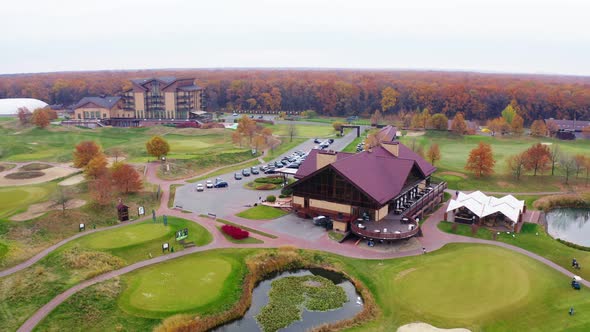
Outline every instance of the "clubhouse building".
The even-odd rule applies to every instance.
[[[437,184],[431,183],[431,175],[435,172],[436,168],[406,146],[395,140],[396,128],[388,126],[381,129],[377,135],[380,142],[374,147],[356,154],[318,150],[312,150],[295,175],[298,180],[289,186],[293,191],[293,208],[300,217],[312,217],[320,215],[331,216],[334,229],[342,231],[351,231],[359,237],[368,239],[391,240],[411,237],[419,233],[419,225],[416,219],[421,217],[426,210],[435,207],[442,199],[446,183]]]
[[[74,111],[73,124],[87,123],[91,124],[120,126],[124,127],[157,124],[173,123],[191,121],[200,121],[205,122],[210,120],[210,115],[204,111],[203,102],[203,89],[194,83],[194,78],[178,79],[174,77],[156,77],[158,78],[137,79],[131,80],[131,88],[125,91],[119,96],[109,96],[85,97],[73,106]]]

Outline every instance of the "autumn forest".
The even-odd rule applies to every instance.
[[[485,120],[499,117],[503,109],[513,100],[518,103],[521,115],[528,126],[536,119],[551,117],[569,119],[575,117],[579,119],[590,119],[590,77],[534,75],[493,74],[461,72],[353,70],[222,69],[216,70],[186,69],[180,70],[102,71],[90,72],[69,72],[11,75],[0,75],[0,98],[26,97],[40,99],[52,104],[71,105],[84,96],[107,94],[117,94],[129,87],[129,79],[143,77],[163,76],[196,77],[196,83],[206,88],[206,105],[208,111],[235,110],[301,111],[313,110],[322,115],[336,116],[353,115],[370,116],[375,110],[384,108],[385,115],[427,109],[432,113],[445,113],[449,118],[462,111],[466,119]],[[389,87],[394,102],[383,108],[383,90]]]

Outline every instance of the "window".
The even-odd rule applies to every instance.
[[[79,113],[77,113],[77,118],[80,119],[81,119],[81,114]]]

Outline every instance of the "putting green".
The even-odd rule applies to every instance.
[[[231,262],[219,256],[193,255],[188,257],[167,262],[138,271],[130,275],[129,287],[122,294],[120,300],[121,307],[135,313],[150,317],[151,316],[157,317],[161,315],[192,310],[206,305],[218,299],[223,293],[225,282],[233,269]]]
[[[510,252],[482,246],[459,251],[448,255],[432,262],[398,274],[396,287],[399,291],[399,300],[418,312],[427,312],[432,315],[454,319],[475,319],[484,317],[496,311],[517,305],[526,300],[531,288],[529,275],[531,271],[523,258]],[[490,265],[490,261],[497,262]]]
[[[6,217],[16,213],[21,210],[25,211],[29,204],[38,202],[48,196],[50,189],[48,185],[44,185],[40,186],[9,187],[0,188],[0,218]]]
[[[83,241],[88,244],[91,248],[100,249],[111,249],[130,246],[163,237],[171,231],[169,227],[165,227],[160,223],[140,223],[119,228],[106,232],[101,232],[90,235]]]

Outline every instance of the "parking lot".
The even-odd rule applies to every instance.
[[[262,177],[266,176],[261,171],[259,175],[252,175],[239,180],[234,180],[234,172],[218,176],[228,183],[229,186],[225,188],[206,188],[201,192],[197,192],[196,188],[199,183],[205,186],[206,180],[210,180],[214,182],[216,177],[209,178],[198,183],[189,183],[181,187],[177,188],[175,197],[174,206],[193,212],[201,214],[213,213],[220,217],[233,215],[245,209],[250,205],[259,202],[259,196],[263,199],[270,195],[278,196],[281,190],[273,190],[257,191],[244,188],[245,183],[252,181],[257,177]],[[356,133],[352,131],[343,137],[335,139],[334,143],[330,145],[329,149],[339,151],[345,147],[356,137]],[[289,155],[298,150],[307,152],[317,145],[311,138],[272,162],[279,160],[285,155]]]

